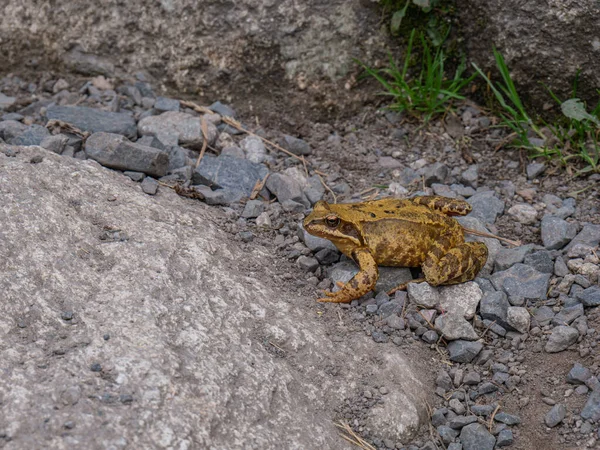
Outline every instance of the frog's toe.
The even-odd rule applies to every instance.
[[[335,297],[336,295],[336,293],[329,291],[323,291],[323,294],[327,297]]]

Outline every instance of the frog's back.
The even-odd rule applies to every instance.
[[[378,265],[386,266],[417,267],[421,265],[429,252],[443,236],[454,246],[464,241],[464,233],[461,226],[452,218],[440,212],[432,210],[424,206],[417,205],[407,200],[387,199],[373,202],[365,208],[368,215],[361,222],[362,234]]]

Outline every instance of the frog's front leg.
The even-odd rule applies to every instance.
[[[337,292],[325,292],[326,297],[317,300],[320,302],[348,303],[355,299],[359,298],[370,291],[374,289],[379,275],[377,265],[370,251],[366,248],[359,248],[352,253],[353,260],[358,264],[360,269],[358,273]]]

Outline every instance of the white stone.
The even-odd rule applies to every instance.
[[[508,209],[508,214],[515,218],[519,223],[526,224],[534,224],[537,220],[537,216],[538,212],[534,207],[528,204],[517,204]]]
[[[483,294],[478,284],[473,281],[449,286],[443,286],[438,288],[439,296],[439,306],[441,310],[450,313],[460,315],[468,320],[473,318]]]
[[[530,325],[530,315],[527,309],[522,307],[509,306],[507,312],[507,321],[509,325],[517,331],[521,333],[525,333],[529,331]]]

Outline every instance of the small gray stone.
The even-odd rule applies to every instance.
[[[537,210],[532,206],[528,204],[516,204],[507,211],[517,222],[527,225],[534,224],[537,220]]]
[[[522,420],[518,416],[510,414],[503,412],[499,412],[494,416],[494,420],[498,422],[500,422],[510,426],[520,424]]]
[[[149,177],[145,177],[141,183],[141,188],[143,192],[149,195],[155,195],[158,190],[159,186],[158,181],[153,178]]]
[[[140,172],[129,171],[125,171],[122,173],[131,179],[131,180],[136,182],[140,182],[144,179],[145,175],[144,173]]]
[[[498,216],[502,214],[504,210],[504,202],[496,197],[494,191],[485,191],[476,193],[466,201],[472,205],[473,209],[469,216],[472,218],[480,219],[484,224],[493,224]]]
[[[460,439],[464,450],[493,450],[496,443],[496,440],[492,434],[488,432],[485,426],[478,423],[473,423],[466,426],[461,430]]]
[[[218,101],[209,106],[209,109],[216,113],[221,115],[222,116],[226,116],[234,118],[236,117],[236,113],[234,109],[233,109],[229,106]]]
[[[367,314],[372,315],[376,313],[378,309],[378,306],[375,304],[370,304],[366,306],[366,312]]]
[[[514,441],[513,434],[512,430],[508,429],[503,429],[505,430],[501,430],[496,439],[496,447],[503,447],[512,445]]]
[[[317,269],[319,265],[318,261],[313,257],[305,256],[300,256],[297,261],[298,266],[302,269],[308,272],[312,272]]]
[[[576,235],[577,231],[577,227],[575,223],[570,223],[557,217],[547,215],[542,219],[541,226],[541,235],[544,246],[550,250],[561,249],[571,241]]]
[[[408,283],[407,290],[409,298],[414,304],[420,305],[430,309],[435,308],[438,304],[440,299],[438,290],[434,287],[425,282],[420,283]]]
[[[481,384],[480,384],[477,391],[480,395],[492,393],[497,391],[499,387],[495,384],[491,382],[485,382]]]
[[[496,323],[504,328],[509,327],[508,320],[508,309],[510,305],[506,294],[503,292],[494,291],[496,292],[485,292],[481,300],[480,311],[481,317]]]
[[[443,425],[447,422],[445,415],[447,411],[447,408],[441,408],[435,410],[432,415],[431,418],[432,425],[436,427]]]
[[[463,448],[462,444],[458,443],[452,443],[448,445],[447,450],[463,450]]]
[[[567,266],[562,257],[560,257],[560,256],[556,258],[554,266],[554,274],[559,277],[563,277],[570,273],[570,271]]]
[[[461,403],[461,401],[456,398],[454,398],[449,401],[449,406],[455,413],[459,415],[463,415],[466,411],[466,410],[465,406]]]
[[[495,264],[494,269],[496,272],[506,270],[515,264],[522,263],[525,258],[533,249],[534,245],[532,244],[528,244],[522,246],[511,248],[503,248],[499,250],[496,256]]]
[[[433,344],[437,342],[439,338],[438,334],[433,330],[430,330],[426,332],[421,336],[422,340],[429,344]]]
[[[544,172],[546,167],[545,164],[541,163],[535,163],[535,162],[527,165],[526,171],[527,173],[527,178],[531,180],[532,179],[536,178]]]
[[[450,360],[455,362],[464,363],[469,363],[479,354],[483,347],[483,345],[481,342],[477,342],[461,340],[456,340],[449,343],[447,348],[450,354]]]
[[[303,204],[306,208],[310,207],[310,203],[306,197],[300,184],[296,179],[291,176],[279,173],[274,173],[267,179],[266,186],[277,198],[280,203],[282,203],[287,200],[291,200]]]
[[[166,151],[167,149],[164,145],[157,137],[148,135],[147,136],[143,136],[139,138],[136,142],[136,143],[147,146],[156,148],[160,150]]]
[[[187,156],[187,152],[184,148],[177,146],[171,146],[166,150],[169,156],[169,160],[168,171],[170,172],[181,168],[186,166],[188,160]]]
[[[62,154],[68,143],[69,139],[68,137],[62,134],[47,136],[41,141],[39,145],[44,148],[57,154]]]
[[[155,101],[153,107],[157,111],[161,113],[168,111],[180,111],[180,104],[179,100],[174,99],[166,97],[158,96]]]
[[[0,138],[7,142],[15,138],[24,132],[28,127],[24,124],[18,121],[12,120],[8,120],[0,122]]]
[[[1,92],[0,93],[0,110],[4,110],[13,105],[16,101],[16,97],[11,97],[6,95]]]
[[[256,164],[247,160],[224,155],[217,157],[210,155],[205,155],[192,175],[192,184],[203,184],[215,188],[220,188],[227,189],[231,196],[228,202],[235,202],[240,200],[241,198],[250,196],[256,183],[264,179],[269,170],[262,164]]]
[[[542,273],[553,273],[554,269],[554,262],[550,252],[548,251],[538,251],[525,256],[523,262],[524,264],[532,267],[536,270]]]
[[[255,218],[259,216],[264,210],[264,203],[260,200],[248,200],[241,215],[244,218]]]
[[[405,187],[415,183],[419,182],[421,177],[417,173],[417,172],[409,167],[404,167],[400,172],[399,176],[397,177],[398,183]]]
[[[464,427],[474,423],[477,422],[477,417],[473,415],[468,415],[470,416],[457,416],[451,419],[448,424],[450,428],[456,429],[460,429]]]
[[[387,325],[391,328],[395,330],[404,330],[406,325],[404,319],[399,316],[396,314],[392,314],[385,319]]]
[[[437,162],[425,168],[423,175],[424,177],[424,181],[426,186],[430,186],[434,183],[444,184],[449,172],[448,167],[441,163]]]
[[[196,192],[202,196],[205,203],[209,205],[218,205],[227,206],[231,204],[230,198],[234,195],[227,190],[223,189],[212,190],[210,187],[203,185],[198,185],[196,186],[192,186]]]
[[[7,143],[11,145],[22,146],[29,146],[40,145],[42,141],[46,138],[50,136],[50,134],[46,127],[36,124],[32,124],[25,130],[17,136],[11,139],[7,140]]]
[[[292,153],[299,156],[306,155],[310,155],[312,152],[310,145],[304,140],[287,135],[284,135],[281,141],[281,146]]]
[[[580,363],[576,362],[569,372],[567,376],[567,382],[571,384],[584,384],[592,375],[591,370],[581,365]]]
[[[165,146],[175,146],[179,145],[188,148],[199,150],[201,149],[204,141],[201,118],[190,114],[174,111],[168,111],[159,115],[145,117],[138,122],[137,127],[137,131],[141,136],[145,135],[156,136]],[[218,133],[217,129],[213,123],[206,121],[208,140],[209,145],[216,140]]]
[[[477,188],[478,184],[477,180],[478,180],[478,165],[471,165],[466,171],[462,172],[460,179],[465,186],[469,186],[473,188]]]
[[[261,139],[256,136],[248,136],[239,142],[240,147],[245,153],[245,157],[250,161],[256,163],[260,163],[264,162],[267,158],[267,151],[264,143]]]
[[[544,420],[546,425],[551,428],[556,426],[564,420],[567,411],[565,406],[562,404],[555,404],[552,408],[546,415]]]
[[[569,251],[573,247],[578,244],[582,244],[593,248],[597,247],[600,243],[600,224],[586,224],[583,228],[571,242],[566,246],[565,251]]]
[[[490,319],[483,319],[483,323],[486,329],[488,329],[499,336],[503,336],[502,337],[506,336],[507,330],[494,321],[488,320]]]
[[[554,317],[555,313],[550,307],[545,305],[538,307],[534,310],[533,315],[535,321],[538,326],[544,326],[549,324]]]
[[[576,394],[581,395],[585,395],[589,392],[589,388],[585,385],[581,385],[574,389]]]
[[[468,282],[450,286],[442,286],[438,288],[438,295],[439,299],[438,304],[442,311],[445,311],[450,314],[461,316],[468,320],[473,318],[483,294],[481,289],[476,282]]]
[[[384,343],[388,342],[389,338],[386,334],[380,331],[373,331],[371,335],[372,338],[375,342],[380,343]]]
[[[115,169],[143,172],[149,175],[160,177],[166,174],[168,166],[168,154],[152,147],[148,147],[131,142],[121,135],[103,132],[99,132],[91,135],[86,142],[85,152],[88,157],[95,160],[104,166]]]
[[[460,339],[472,341],[479,339],[479,335],[474,330],[472,325],[464,317],[455,314],[447,313],[436,318],[435,323],[436,330],[440,332],[445,339],[450,340],[455,340]]]
[[[521,333],[528,333],[530,326],[530,315],[527,309],[523,307],[510,306],[507,311],[507,323],[510,328]]]
[[[137,127],[134,119],[129,113],[118,113],[92,108],[76,106],[50,106],[46,112],[46,117],[50,120],[60,120],[73,125],[80,130],[95,133],[101,132],[119,134],[131,139],[137,139]]]
[[[453,389],[453,383],[451,378],[447,371],[446,371],[442,369],[438,373],[436,380],[436,386],[441,387],[446,391],[449,391]]]
[[[476,405],[471,405],[470,409],[472,413],[477,415],[480,416],[489,416],[495,411],[497,404],[492,404],[480,405],[474,404]]]
[[[281,203],[282,209],[287,212],[293,213],[295,214],[304,212],[306,208],[305,207],[304,205],[293,200],[287,199]]]
[[[467,385],[473,386],[479,384],[481,380],[480,374],[474,371],[470,371],[465,374],[463,381],[464,384]]]
[[[600,390],[594,390],[590,395],[581,413],[581,417],[586,420],[592,420],[596,421],[600,420]]]
[[[323,265],[327,265],[332,264],[340,260],[340,253],[337,251],[328,248],[324,248],[315,253],[315,256],[319,263]]]
[[[584,306],[589,307],[600,306],[600,286],[595,285],[581,291],[577,293],[576,297]]]
[[[568,307],[563,307],[552,319],[551,323],[556,326],[561,325],[569,325],[576,319],[584,315],[584,309],[582,304],[578,304]]]
[[[537,300],[547,298],[547,294],[549,281],[551,275],[547,273],[546,274],[539,272],[531,267],[523,264],[516,264],[504,271],[494,273],[491,278],[492,282],[497,290],[503,290],[510,296],[520,297]]]
[[[382,319],[387,317],[393,314],[400,314],[402,311],[404,306],[404,302],[393,299],[395,300],[388,301],[380,305],[378,310],[378,314]],[[378,296],[386,293],[383,291],[378,294]]]
[[[566,349],[577,341],[579,334],[576,328],[565,326],[558,326],[553,329],[551,334],[545,347],[545,351],[549,353],[553,353],[562,351]]]
[[[451,443],[457,438],[459,433],[455,430],[447,426],[443,425],[440,426],[436,428],[439,435],[443,442],[447,445]]]

